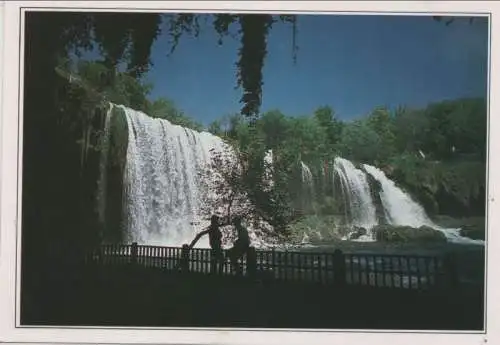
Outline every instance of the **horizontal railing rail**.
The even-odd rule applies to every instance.
[[[309,282],[321,284],[350,285],[411,289],[429,289],[457,284],[453,260],[445,256],[374,254],[345,253],[338,249],[331,253],[271,250],[257,250],[252,248],[238,261],[239,274],[263,280]],[[133,244],[129,245],[108,244],[98,247],[88,257],[88,262],[97,263],[101,265],[128,265],[133,264],[152,268],[209,274],[236,275],[228,256],[228,250],[223,251],[224,260],[217,267],[211,249],[180,247],[165,247]]]

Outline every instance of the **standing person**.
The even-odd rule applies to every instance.
[[[211,219],[211,223],[209,227],[205,230],[199,233],[190,244],[188,248],[192,248],[201,237],[207,234],[209,235],[209,242],[211,249],[211,273],[215,273],[218,263],[218,272],[222,273],[223,269],[224,259],[222,248],[222,233],[220,230],[219,219],[217,215],[212,215]]]
[[[236,229],[238,237],[233,246],[229,251],[230,260],[233,268],[237,273],[237,274],[241,274],[241,268],[237,261],[248,252],[250,245],[250,240],[248,231],[242,224],[242,219],[239,215],[234,219],[233,223]]]

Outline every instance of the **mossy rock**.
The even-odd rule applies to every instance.
[[[408,226],[377,225],[373,230],[377,241],[381,242],[402,243],[413,243],[417,242],[421,243],[442,242],[446,242],[447,240],[445,236],[442,232],[426,226],[415,228]]]

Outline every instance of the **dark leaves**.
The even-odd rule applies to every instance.
[[[231,24],[235,23],[238,19],[238,15],[222,13],[215,15],[215,16],[213,24],[214,28],[218,34],[219,35],[218,44],[222,46],[222,38],[227,35],[229,34],[229,29]]]
[[[172,40],[172,46],[170,52],[170,54],[174,52],[178,45],[180,39],[184,33],[198,37],[200,31],[199,20],[198,22],[199,15],[192,13],[183,13],[181,14],[174,14],[166,16],[168,23],[168,32]]]
[[[150,65],[150,59],[151,49],[154,42],[158,37],[161,32],[160,27],[161,21],[161,17],[159,14],[151,13],[141,13],[139,14],[133,14],[133,16],[130,20],[131,30],[130,37],[131,41],[130,58],[128,65],[128,72],[132,77],[137,78],[141,77],[148,69]]]
[[[257,117],[262,100],[262,90],[263,80],[262,71],[264,64],[264,60],[267,54],[267,34],[273,22],[272,16],[265,14],[248,14],[239,16],[239,21],[241,28],[241,46],[239,52],[239,60],[237,63],[238,72],[237,73],[237,85],[243,87],[243,94],[241,98],[241,102],[243,106],[241,113],[248,117]]]
[[[128,13],[94,13],[93,16],[95,39],[99,46],[100,50],[104,57],[108,67],[116,67],[122,60],[130,43],[131,23],[131,18],[135,15]]]

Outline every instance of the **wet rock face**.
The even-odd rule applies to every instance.
[[[350,235],[350,238],[351,240],[358,239],[362,236],[368,235],[367,234],[367,229],[366,229],[362,227],[354,227],[353,231]]]

